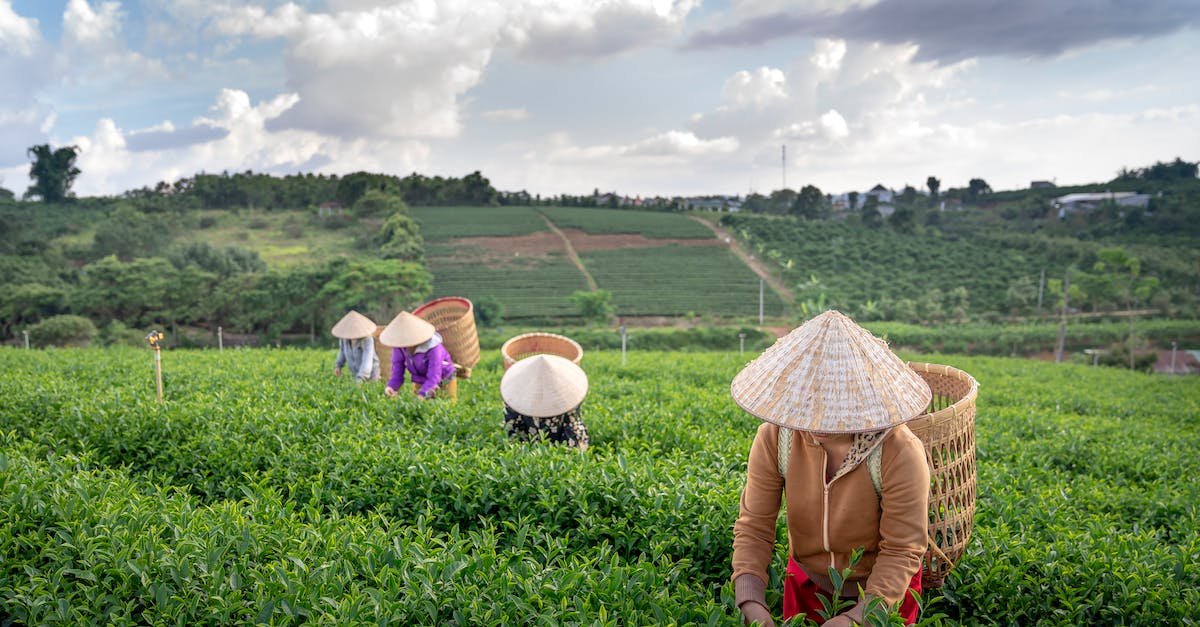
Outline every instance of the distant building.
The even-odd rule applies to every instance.
[[[868,196],[875,196],[880,204],[888,204],[893,202],[893,192],[880,184],[878,184],[870,190],[860,195],[860,204]]]
[[[878,212],[882,218],[888,218],[895,213],[895,207],[891,204],[880,203],[877,207]]]
[[[1057,187],[1052,181],[1039,180],[1037,181],[1032,181],[1030,184],[1030,189],[1051,189]]]
[[[940,200],[939,209],[941,211],[961,211],[963,207],[962,199],[954,198]]]
[[[1150,195],[1131,192],[1102,192],[1100,193],[1074,193],[1058,197],[1053,200],[1053,206],[1058,209],[1058,217],[1061,219],[1072,213],[1094,210],[1105,203],[1111,203],[1123,207],[1148,208]]]
[[[338,201],[328,201],[318,205],[318,215],[321,217],[329,217],[335,215],[344,215],[344,206]]]
[[[726,211],[731,213],[735,213],[740,211],[742,207],[742,202],[739,197],[719,196],[712,197],[692,197],[684,199],[684,203],[687,208],[695,210],[719,211]]]
[[[1154,366],[1154,372],[1161,374],[1186,375],[1200,375],[1200,351],[1194,351],[1180,350],[1174,351],[1174,361],[1172,365],[1172,350],[1158,350],[1157,355],[1157,360]]]

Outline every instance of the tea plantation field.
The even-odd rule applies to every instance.
[[[728,384],[750,353],[630,353],[626,367],[617,352],[588,352],[582,360],[592,386],[583,410],[593,444],[585,454],[548,445],[510,444],[503,433],[498,392],[501,358],[493,351],[461,385],[458,403],[384,400],[379,382],[360,387],[331,375],[335,350],[168,351],[163,354],[166,404],[155,403],[151,352],[137,349],[30,351],[3,348],[0,355],[0,618],[4,624],[602,624],[739,624],[728,583],[731,536],[750,443],[758,423],[729,399]],[[926,610],[956,624],[1193,624],[1200,620],[1200,379],[1158,378],[1124,371],[1008,359],[921,355],[920,359],[962,368],[979,379],[977,520],[967,554]]]

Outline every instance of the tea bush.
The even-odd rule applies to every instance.
[[[728,395],[729,381],[751,354],[630,352],[624,368],[617,352],[589,351],[583,361],[592,389],[583,411],[593,444],[586,454],[549,445],[508,443],[503,431],[498,386],[502,370],[498,353],[490,352],[461,386],[457,404],[384,399],[379,382],[360,387],[330,375],[333,351],[289,350],[166,351],[163,355],[166,404],[155,403],[152,354],[144,348],[32,351],[0,348],[0,551],[0,614],[17,624],[146,623],[510,624],[739,624],[727,582],[734,521],[749,448],[758,421],[737,408]],[[1196,620],[1200,599],[1199,484],[1200,382],[1112,370],[994,358],[923,356],[967,370],[981,381],[977,424],[979,489],[976,524],[968,551],[928,610],[965,624],[1183,623]],[[778,591],[781,559],[771,571]]]

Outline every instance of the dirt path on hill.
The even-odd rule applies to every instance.
[[[583,264],[570,240],[548,217],[543,214],[543,219],[552,232],[561,238],[564,247],[568,257],[583,275],[591,291],[597,291],[599,286]]]
[[[795,307],[794,294],[775,275],[771,274],[759,260],[745,250],[737,239],[722,228],[714,223],[700,217],[692,215],[691,218],[711,229],[719,240],[726,243],[733,252],[758,276],[766,282],[789,307]]]

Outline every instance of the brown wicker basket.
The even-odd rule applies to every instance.
[[[392,361],[392,348],[382,344],[379,338],[380,334],[387,326],[378,324],[373,334],[373,339],[375,351],[380,363],[380,379],[385,382],[389,381],[391,375]]]
[[[461,297],[444,297],[426,303],[416,309],[413,314],[433,324],[437,332],[442,335],[444,344],[459,371],[458,376],[469,378],[471,369],[478,363],[480,354],[479,345],[471,301]]]
[[[583,350],[577,342],[565,336],[550,333],[534,332],[516,336],[506,341],[502,346],[501,350],[506,370],[517,361],[523,358],[539,354],[551,354],[566,358],[579,365],[583,355]]]
[[[927,412],[907,424],[925,445],[931,474],[929,521],[929,546],[924,559],[922,586],[936,588],[942,585],[947,574],[964,552],[972,531],[976,499],[975,422],[978,383],[969,374],[949,366],[910,362],[909,366],[929,384],[933,397]]]

